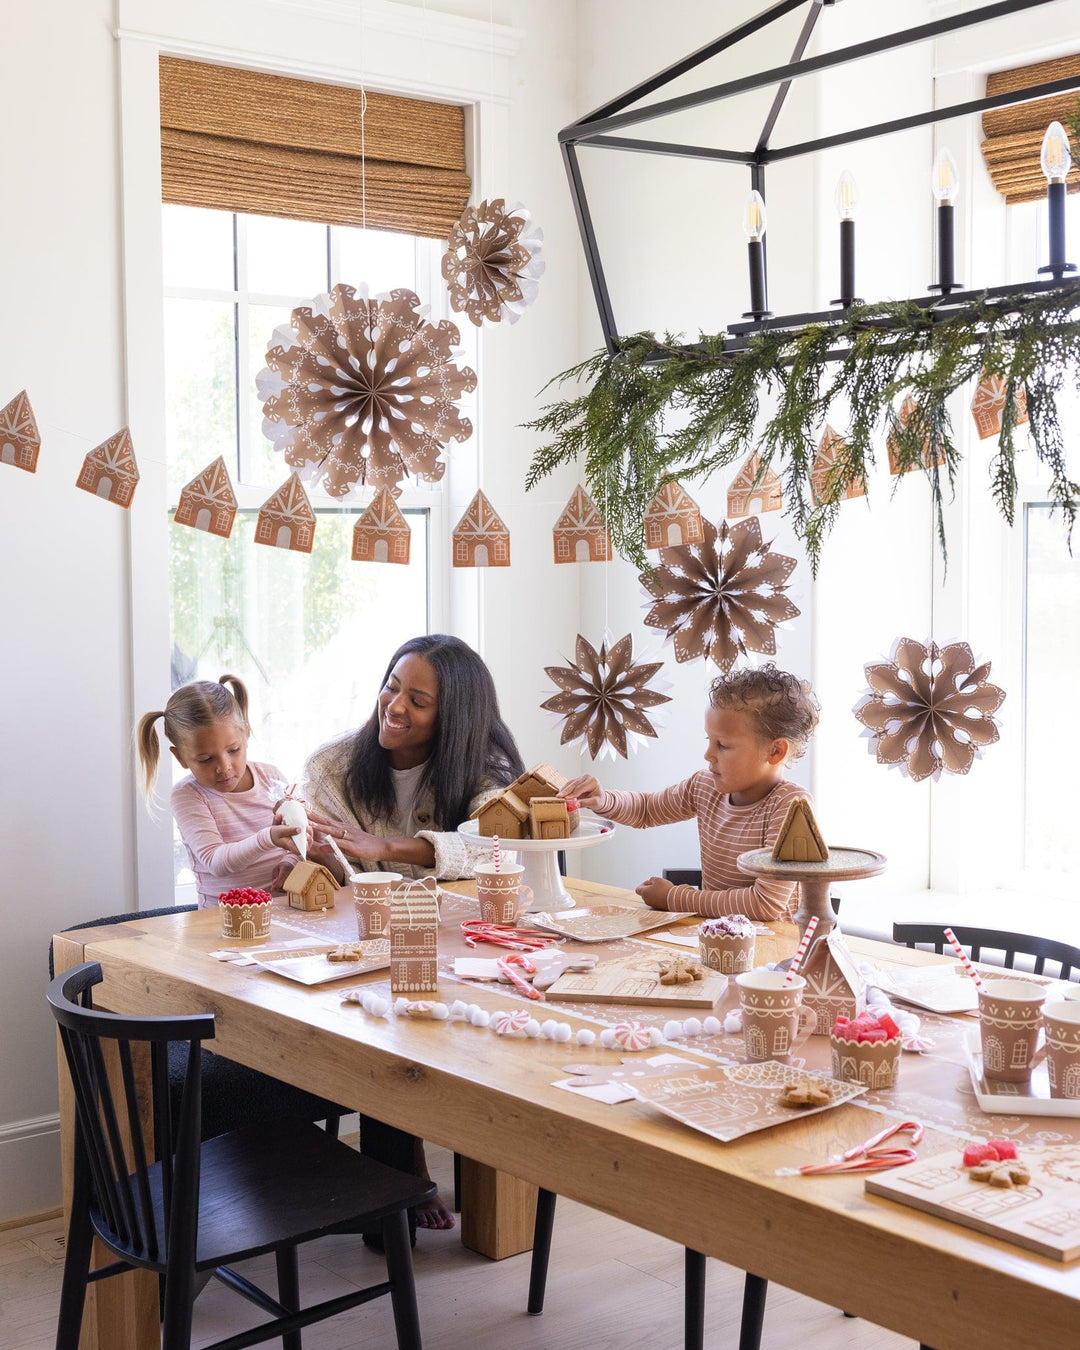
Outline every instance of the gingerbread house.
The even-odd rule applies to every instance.
[[[427,879],[421,881],[408,882],[396,887],[390,897],[390,975],[392,992],[396,995],[410,993],[433,994],[438,993],[438,908],[435,884]]]
[[[984,439],[1001,433],[1002,419],[1006,401],[1007,381],[1003,375],[984,375],[977,388],[971,404],[971,409],[979,438]],[[1014,392],[1013,422],[1016,427],[1029,421],[1027,406],[1026,391],[1023,386],[1019,386]]]
[[[809,801],[803,797],[796,797],[791,801],[779,833],[774,843],[772,856],[775,861],[796,862],[823,862],[828,859],[829,851],[820,832]]]
[[[899,446],[896,427],[887,436],[887,447],[891,474],[896,475],[907,472],[918,466],[911,463],[902,466],[900,462]],[[900,428],[906,428],[917,407],[914,399],[909,396],[903,402],[897,420]],[[922,465],[928,469],[931,465],[931,449],[929,437],[922,442]],[[940,446],[937,453],[937,466],[942,466],[945,462],[945,452]]]
[[[767,468],[762,472],[759,456],[753,452],[739,469],[728,490],[727,497],[727,518],[732,519],[742,517],[754,512],[758,514],[781,509],[783,500],[780,480],[772,470]]]
[[[815,1035],[828,1035],[837,1017],[854,1018],[865,1009],[865,987],[854,958],[847,946],[839,929],[834,927],[829,933],[814,940],[799,969],[806,982],[803,997],[803,1005],[813,1008],[817,1018]]]
[[[530,837],[534,839],[568,839],[570,834],[570,825],[567,804],[565,800],[556,796],[534,796],[529,802],[529,821]]]
[[[18,394],[0,410],[0,461],[32,473],[36,472],[37,461],[41,443],[35,417],[25,389]]]
[[[230,536],[237,512],[237,501],[223,457],[219,457],[182,488],[174,517],[175,523],[188,526],[225,538]]]
[[[452,563],[454,567],[504,567],[510,565],[510,534],[506,526],[482,491],[477,491],[452,533]]]
[[[324,910],[335,906],[338,884],[332,873],[326,868],[312,861],[298,861],[284,882],[284,888],[290,907],[306,911]]]
[[[492,797],[475,810],[469,818],[477,820],[478,834],[488,837],[496,835],[503,839],[518,839],[527,837],[527,829],[529,818],[529,806],[510,788]]]
[[[613,554],[610,538],[596,505],[582,487],[578,485],[557,521],[553,531],[554,563],[610,561]]]
[[[140,476],[129,430],[125,427],[86,455],[75,485],[88,492],[125,508],[130,506]]]
[[[830,425],[826,425],[816,453],[811,472],[811,484],[814,497],[819,503],[825,499],[828,480],[839,451],[845,444],[842,438]],[[860,481],[849,483],[844,494],[845,499],[866,495],[865,479]]]
[[[410,562],[411,531],[390,490],[383,487],[356,522],[353,533],[352,557],[353,561],[363,561],[406,565]]]
[[[510,788],[527,806],[535,796],[556,796],[567,783],[566,777],[548,764],[542,762],[535,765],[511,784]]]
[[[703,520],[699,507],[678,482],[672,481],[663,486],[653,499],[646,511],[643,522],[646,549],[652,549],[671,546],[682,546],[702,543],[704,536]]]
[[[308,553],[312,550],[316,519],[298,474],[294,473],[261,507],[258,514],[254,538],[257,543]]]

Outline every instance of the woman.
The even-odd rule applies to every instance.
[[[403,644],[391,658],[374,711],[365,725],[321,747],[308,759],[302,791],[313,823],[333,836],[343,852],[369,870],[380,868],[412,876],[432,874],[443,880],[473,875],[477,854],[455,830],[486,798],[518,777],[525,769],[512,735],[501,719],[492,675],[478,654],[456,637],[437,634],[418,637]],[[422,1141],[364,1119],[364,1151],[428,1177]],[[416,1212],[419,1227],[452,1228],[453,1217],[437,1197]],[[319,861],[332,862],[319,851]]]

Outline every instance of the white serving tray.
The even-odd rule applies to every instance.
[[[1080,1099],[1051,1098],[1045,1060],[1036,1065],[1028,1082],[1012,1083],[988,1080],[984,1077],[979,1028],[968,1028],[965,1037],[965,1048],[972,1085],[980,1108],[989,1114],[1036,1115],[1080,1117]]]
[[[362,960],[347,962],[328,962],[326,954],[342,944],[325,943],[300,949],[293,947],[244,953],[252,964],[262,969],[309,986],[313,986],[353,977],[390,967],[390,943],[384,939],[375,939],[358,945],[366,951]]]

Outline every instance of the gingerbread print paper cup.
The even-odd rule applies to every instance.
[[[521,881],[524,871],[523,865],[502,863],[497,871],[493,863],[481,863],[475,868],[475,873],[481,920],[486,923],[505,924],[514,924],[528,898],[521,895]]]
[[[1042,1015],[1046,1038],[1046,1056],[1051,1097],[1075,1100],[1080,1099],[1080,1001],[1054,1001],[1044,1006]]]
[[[235,888],[220,894],[219,899],[219,908],[222,920],[222,935],[224,939],[239,940],[259,940],[268,937],[270,932],[272,901],[269,893],[248,888]]]
[[[861,1083],[871,1089],[886,1089],[895,1087],[899,1071],[902,1040],[899,1036],[883,1041],[850,1041],[833,1033],[830,1037],[832,1071],[833,1077],[841,1081]]]
[[[353,896],[359,940],[387,937],[390,925],[390,898],[393,888],[403,880],[402,875],[395,872],[375,871],[362,873],[353,873],[349,879]]]
[[[800,975],[790,976],[781,971],[756,970],[735,976],[739,990],[746,1054],[750,1062],[773,1060],[787,1063],[791,1055],[816,1030],[817,1018],[813,1009],[801,1005],[806,982]]]
[[[987,1079],[1011,1082],[1024,1082],[1029,1079],[1036,1060],[1036,1048],[1041,1019],[1040,1012],[1046,989],[1029,981],[1013,979],[984,980],[978,992],[984,1074]]]

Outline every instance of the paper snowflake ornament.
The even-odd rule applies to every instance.
[[[27,392],[23,390],[0,409],[0,461],[35,474],[41,443],[40,435]]]
[[[541,256],[543,232],[532,223],[530,213],[520,204],[508,209],[501,198],[468,206],[452,229],[442,261],[442,275],[448,286],[451,305],[455,313],[464,313],[475,326],[505,320],[514,324],[538,294],[538,280],[546,268]]]
[[[984,373],[978,385],[971,404],[971,410],[979,438],[983,439],[1000,434],[1002,427],[1002,418],[1006,403],[1007,380],[1001,375],[988,375]],[[1018,427],[1029,421],[1025,388],[1021,385],[1015,389],[1013,401],[1013,424]]]
[[[313,308],[300,307],[292,311],[291,324],[277,328],[256,384],[264,410],[263,432],[306,481],[319,482],[330,497],[346,497],[359,483],[391,488],[409,474],[426,481],[439,481],[446,468],[441,453],[450,441],[465,441],[472,433],[471,421],[460,416],[456,401],[477,387],[473,370],[455,365],[451,354],[460,337],[458,328],[446,319],[435,325],[426,321],[416,293],[402,288],[370,299],[366,287],[337,286],[326,296],[318,297]]]
[[[603,641],[598,651],[582,635],[577,636],[574,661],[562,666],[544,668],[560,692],[542,703],[541,707],[564,718],[560,744],[576,743],[593,758],[619,755],[624,758],[647,738],[655,738],[658,732],[645,711],[672,700],[667,694],[647,686],[662,668],[663,662],[634,664],[632,635],[628,635],[609,646]]]
[[[717,529],[707,519],[704,523],[704,541],[699,545],[661,549],[659,567],[639,575],[643,587],[655,600],[644,620],[647,626],[664,630],[673,641],[677,663],[707,657],[725,673],[750,652],[772,655],[776,652],[775,627],[780,623],[798,616],[801,612],[786,594],[787,581],[796,564],[796,559],[775,553],[762,540],[759,521],[756,516],[729,526],[725,520]]]
[[[1006,697],[1004,690],[988,682],[990,662],[976,666],[970,645],[960,642],[940,648],[932,641],[925,645],[907,637],[896,641],[890,662],[866,664],[865,670],[870,689],[853,711],[866,728],[878,763],[898,767],[915,781],[939,777],[942,770],[965,775],[982,747],[1000,739],[994,715]]]

